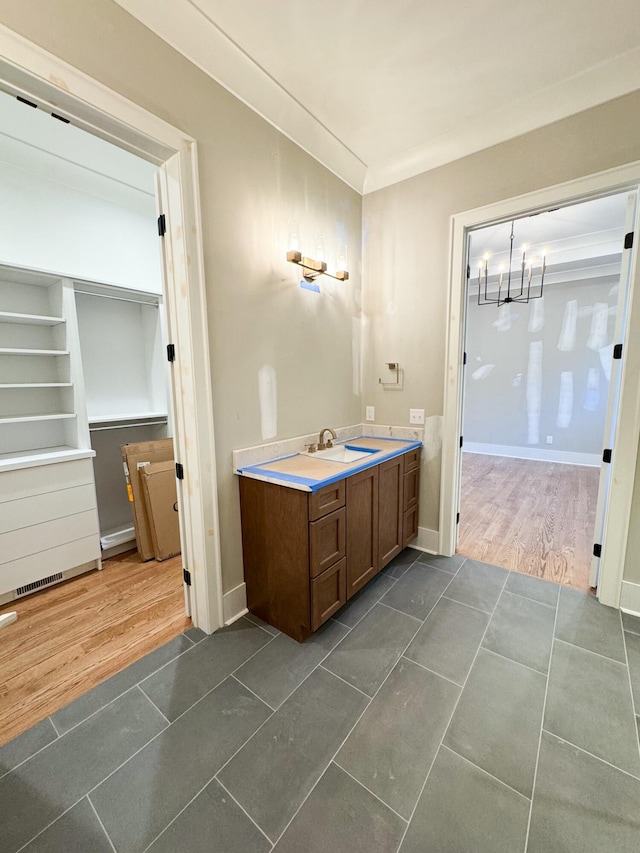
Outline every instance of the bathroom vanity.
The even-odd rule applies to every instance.
[[[254,614],[298,641],[304,641],[340,608],[417,536],[421,444],[415,441],[362,437],[338,446],[332,454],[299,454],[239,469],[243,552],[248,609]]]

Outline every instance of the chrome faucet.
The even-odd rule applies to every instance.
[[[327,448],[331,448],[333,445],[333,440],[337,440],[337,436],[334,430],[330,428],[324,428],[319,435],[318,446],[318,450],[323,450]],[[324,440],[324,433],[328,432],[332,435],[325,444]]]

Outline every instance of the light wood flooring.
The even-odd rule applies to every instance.
[[[581,589],[587,591],[591,560],[599,475],[599,468],[502,457],[463,452],[458,552],[468,557]]]
[[[142,562],[137,552],[129,552],[104,562],[102,572],[95,571],[1,607],[0,612],[18,611],[18,621],[0,630],[0,746],[191,626],[191,620],[185,616],[180,555],[161,563],[154,561]]]

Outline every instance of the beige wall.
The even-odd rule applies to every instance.
[[[376,420],[383,423],[408,424],[409,408],[425,408],[431,434],[437,432],[437,418],[442,415],[451,215],[640,159],[640,92],[635,93],[363,197],[363,249],[364,307],[367,320],[364,359],[365,368],[363,404],[376,406]],[[420,526],[434,530],[438,528],[440,460],[436,445],[428,449],[423,466]],[[397,360],[404,371],[404,388],[400,391],[383,389],[378,380],[385,361]],[[636,501],[635,518],[640,520],[640,500]]]
[[[225,592],[243,581],[237,482],[231,467],[231,450],[262,442],[257,372],[266,364],[274,368],[277,381],[278,439],[361,421],[361,398],[352,388],[352,318],[360,315],[361,197],[337,178],[109,0],[0,0],[0,22],[195,137],[198,145],[219,487],[223,584]],[[339,243],[347,242],[352,276],[348,284],[323,280],[321,297],[298,288],[298,269],[284,261],[290,217],[298,220],[302,238],[323,233],[329,262]]]

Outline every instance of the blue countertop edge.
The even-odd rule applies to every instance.
[[[264,465],[301,455],[297,453],[273,459],[257,465],[247,466],[238,469],[236,473],[241,476],[245,476],[314,493],[327,486],[414,449],[424,446],[421,441],[389,437],[369,436],[360,436],[339,443],[339,445],[348,445],[352,442],[370,439],[389,441],[403,441],[406,446],[388,452],[378,451],[375,459],[365,459],[359,464],[355,464],[346,471],[338,473],[320,480],[311,479],[264,469]]]

